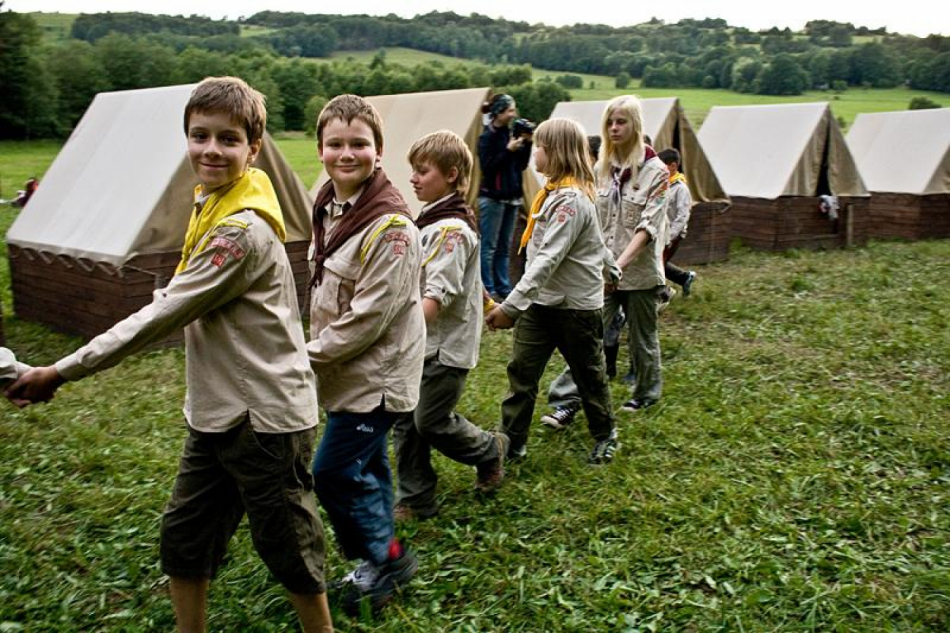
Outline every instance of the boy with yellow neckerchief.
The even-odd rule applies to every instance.
[[[188,431],[174,488],[162,520],[160,553],[163,571],[170,577],[170,591],[179,630],[204,630],[207,590],[224,558],[228,543],[246,512],[254,545],[272,574],[286,587],[305,631],[332,631],[323,570],[325,557],[324,540],[309,471],[318,416],[315,381],[307,356],[291,266],[284,248],[285,230],[282,212],[267,174],[250,166],[260,150],[267,118],[262,95],[237,78],[207,78],[194,89],[184,113],[189,159],[199,181],[179,266],[168,287],[157,291],[151,303],[54,365],[29,371],[8,389],[6,396],[19,403],[48,401],[59,386],[116,365],[124,358],[184,327],[188,389],[184,410]]]

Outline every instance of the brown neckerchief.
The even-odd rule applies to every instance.
[[[325,242],[324,218],[328,213],[326,208],[334,198],[333,182],[329,180],[318,192],[312,214],[314,238],[314,274],[310,281],[311,288],[322,281],[324,262],[353,236],[384,215],[392,213],[404,215],[412,222],[408,206],[400,193],[392,184],[382,169],[377,169],[366,182],[364,190],[353,206],[344,215]]]
[[[421,229],[442,220],[451,218],[465,221],[477,235],[478,231],[474,213],[466,204],[464,198],[460,193],[456,192],[449,197],[426,210],[417,218],[416,223],[419,229]]]

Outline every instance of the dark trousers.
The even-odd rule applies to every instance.
[[[681,286],[688,279],[689,271],[678,267],[670,262],[678,248],[682,238],[676,237],[671,242],[664,251],[663,256],[665,275],[667,279]]]
[[[382,405],[370,413],[327,412],[327,424],[313,463],[314,487],[318,497],[332,524],[338,542],[347,559],[365,559],[379,566],[387,560],[390,544],[394,536],[392,479],[387,452],[388,431],[403,418],[411,418],[412,412],[398,413],[386,412]]]
[[[512,358],[507,369],[511,393],[502,402],[502,420],[501,429],[511,440],[512,452],[526,444],[537,396],[539,381],[554,350],[559,350],[570,368],[579,392],[591,435],[597,440],[607,439],[615,429],[603,350],[603,310],[581,310],[559,309],[532,304],[519,318],[515,325]]]
[[[394,427],[393,436],[398,476],[397,503],[407,505],[421,515],[434,514],[437,510],[435,498],[437,475],[431,464],[431,449],[434,448],[449,458],[466,465],[474,465],[497,458],[497,447],[493,434],[472,423],[454,410],[463,392],[468,370],[443,365],[434,358],[425,361],[420,391],[420,399],[413,417],[402,417]]]

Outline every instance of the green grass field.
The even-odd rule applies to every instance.
[[[699,278],[689,299],[677,298],[660,319],[665,383],[663,402],[643,414],[617,414],[623,448],[613,465],[594,469],[584,463],[591,442],[582,420],[559,434],[535,427],[526,461],[510,467],[507,483],[494,499],[475,495],[471,470],[437,456],[442,511],[438,519],[400,527],[400,535],[420,553],[421,570],[405,595],[376,619],[356,620],[334,612],[339,631],[685,631],[762,631],[921,632],[950,630],[950,328],[950,289],[938,281],[950,275],[950,241],[876,244],[832,252],[765,254],[734,248],[730,261],[698,268]],[[139,354],[113,369],[64,387],[53,403],[21,411],[0,405],[0,631],[159,631],[173,628],[167,583],[157,568],[159,518],[172,483],[182,440],[183,352],[177,349]],[[230,559],[210,592],[209,630],[295,631],[293,611],[251,548],[245,527],[232,542]],[[487,429],[497,423],[511,341],[510,333],[486,333],[459,410]],[[75,349],[81,342],[15,318],[5,257],[0,272],[7,344],[25,361],[44,365]],[[0,143],[0,174],[16,182],[49,165],[59,145],[52,143]],[[281,149],[312,165],[312,138],[278,138]],[[349,568],[333,549],[328,560],[328,575],[336,579]],[[17,212],[0,206],[0,235],[5,235]],[[614,406],[625,401],[625,388],[613,383]],[[554,359],[543,384],[563,366]]]

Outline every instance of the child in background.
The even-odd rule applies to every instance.
[[[431,447],[457,462],[477,467],[477,490],[488,492],[500,486],[504,473],[503,463],[508,444],[506,436],[485,431],[454,411],[463,391],[467,375],[477,362],[482,325],[483,290],[481,284],[476,218],[464,199],[474,161],[463,139],[449,130],[427,134],[413,144],[407,156],[413,170],[410,181],[417,198],[426,204],[416,222],[422,236],[423,257],[422,304],[427,326],[425,361],[420,389],[420,399],[413,418],[402,418],[393,431],[398,477],[396,519],[425,518],[438,513],[435,497],[437,477],[431,463]]]
[[[47,401],[65,381],[78,380],[118,364],[124,358],[184,327],[188,390],[185,405],[188,432],[171,498],[162,517],[160,551],[162,569],[170,578],[170,593],[180,631],[204,631],[208,585],[225,558],[228,543],[246,512],[254,546],[272,574],[287,588],[305,631],[332,631],[323,573],[325,554],[323,533],[308,472],[318,415],[314,378],[308,362],[291,264],[284,249],[285,227],[280,207],[267,174],[250,166],[260,150],[266,123],[264,97],[237,77],[206,78],[194,90],[184,112],[189,159],[199,182],[180,262],[168,287],[155,291],[154,301],[52,366],[32,369],[8,389],[7,396],[22,401]]]
[[[314,486],[346,558],[362,562],[338,584],[342,605],[348,613],[357,613],[364,598],[378,611],[416,573],[416,557],[394,537],[392,478],[387,453],[388,431],[397,424],[410,423],[418,401],[425,348],[425,328],[419,286],[421,258],[419,236],[404,200],[378,164],[383,150],[382,120],[372,104],[355,95],[340,95],[329,102],[320,113],[316,128],[319,156],[330,179],[318,193],[313,216],[314,227],[311,320],[311,339],[306,348],[315,371],[320,401],[327,413],[327,424],[313,464]]]
[[[553,119],[540,124],[535,133],[535,164],[548,180],[532,205],[528,227],[520,242],[528,248],[528,264],[524,275],[510,295],[487,315],[486,323],[490,329],[515,328],[512,359],[508,366],[510,393],[503,402],[501,429],[510,439],[509,457],[524,457],[540,379],[554,350],[558,349],[577,378],[577,385],[595,444],[587,460],[593,465],[610,462],[619,447],[613,418],[603,353],[603,315],[605,267],[609,270],[607,281],[614,285],[620,274],[605,247],[593,201],[594,179],[588,155],[586,139],[580,125],[565,119]]]
[[[696,277],[696,272],[684,270],[674,265],[670,261],[676,252],[681,241],[686,237],[692,202],[691,195],[684,174],[680,171],[681,161],[679,152],[674,148],[668,148],[658,153],[658,158],[666,164],[669,172],[669,191],[667,197],[667,217],[669,225],[669,235],[667,244],[663,253],[664,271],[667,279],[681,286],[683,291],[683,296],[689,296],[692,284]],[[670,298],[672,297],[672,288],[669,288]]]

